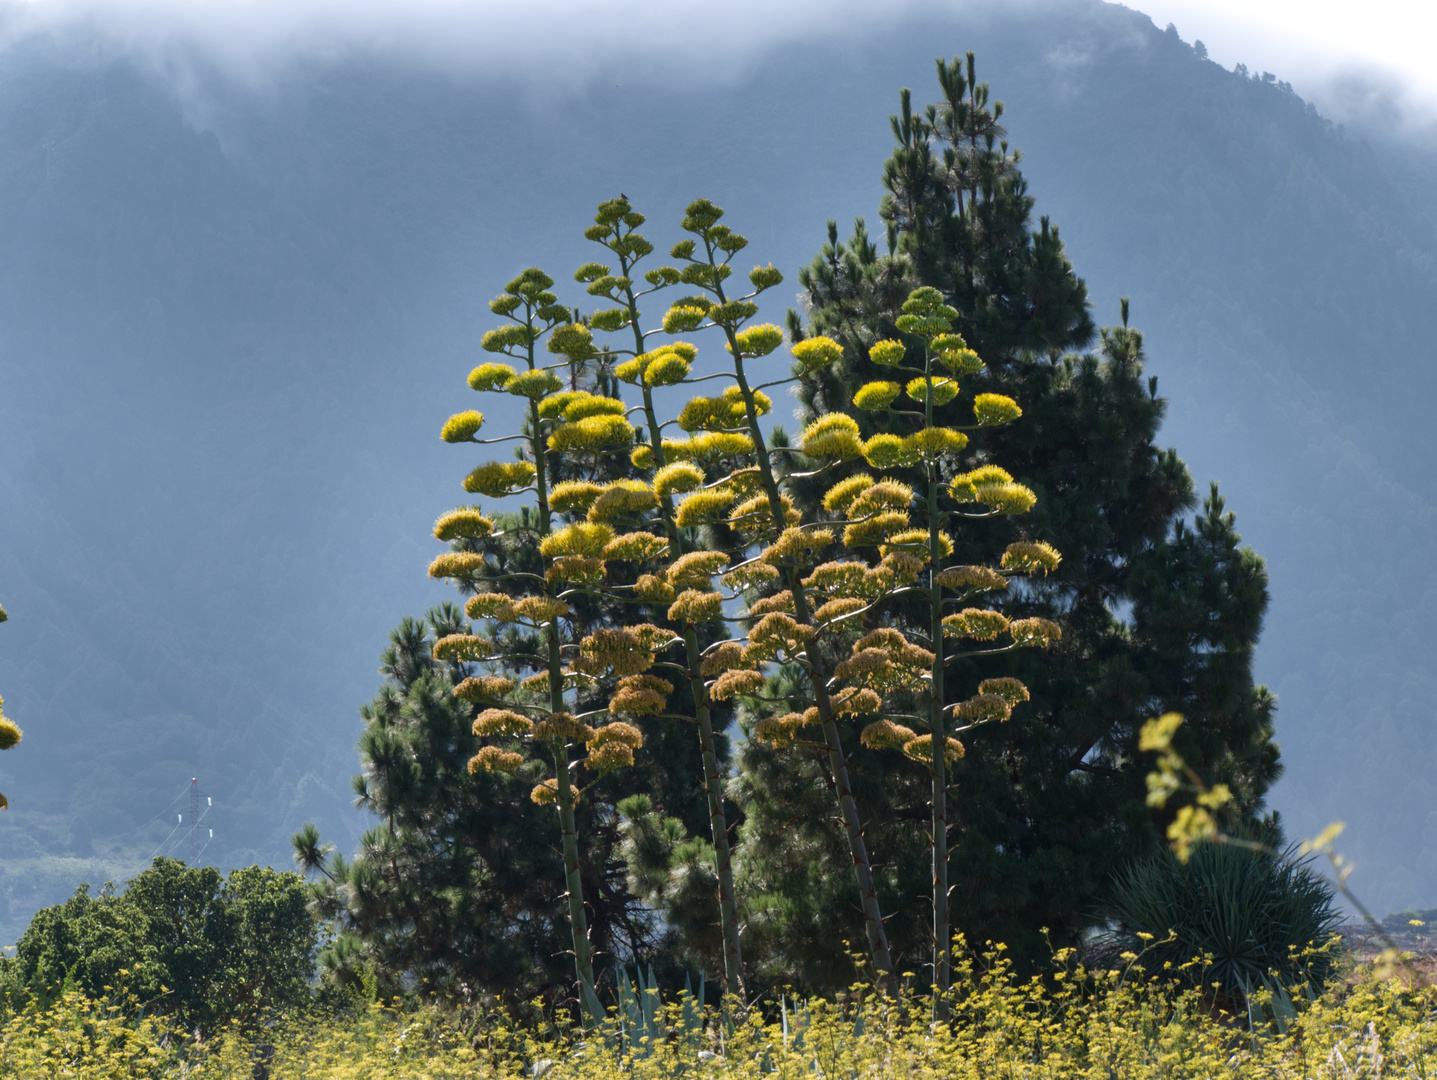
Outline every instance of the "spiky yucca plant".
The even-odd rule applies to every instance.
[[[1277,853],[1231,842],[1204,841],[1191,845],[1186,862],[1168,850],[1125,867],[1115,878],[1106,914],[1118,930],[1108,941],[1117,947],[1142,954],[1146,969],[1179,971],[1204,984],[1217,984],[1230,1003],[1244,1002],[1250,992],[1275,976],[1285,988],[1306,980],[1314,992],[1322,991],[1338,958],[1326,945],[1342,917],[1335,907],[1332,887],[1293,849]],[[1194,966],[1195,958],[1209,958]]]

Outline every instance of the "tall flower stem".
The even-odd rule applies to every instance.
[[[685,662],[695,710],[718,883],[721,927],[724,944],[724,966],[727,991],[742,997],[744,993],[740,933],[728,826],[723,804],[723,778],[719,769],[713,725],[701,669],[702,657],[696,632],[691,624],[684,623]],[[655,470],[663,468],[666,463],[651,387],[641,381],[644,413]],[[672,499],[666,493],[660,500],[660,509],[673,558],[688,553],[683,534],[676,524]],[[640,323],[640,314],[633,288],[624,290],[637,354],[644,353],[644,336]],[[621,269],[626,280],[631,274],[631,261],[626,251],[618,251]]]
[[[929,531],[929,582],[931,637],[934,656],[931,674],[929,709],[931,739],[932,891],[934,948],[933,959],[933,985],[941,992],[949,987],[951,960],[951,936],[948,901],[948,826],[946,810],[946,769],[947,735],[944,722],[944,645],[942,597],[937,577],[942,558],[939,501],[940,476],[937,459],[927,461],[927,504]],[[925,408],[925,428],[933,428],[934,389],[932,349],[925,349],[925,378],[927,389]]]
[[[875,970],[882,979],[890,982],[894,974],[892,961],[863,830],[848,773],[847,763],[827,687],[830,674],[817,647],[810,642],[804,652],[839,806],[859,890],[870,954]],[[725,325],[723,329],[734,361],[734,375],[745,405],[747,425],[776,532],[780,534],[787,528],[785,511],[768,451],[758,420],[758,406],[744,369],[742,348],[733,327]],[[784,571],[794,602],[795,619],[802,625],[810,625],[811,610],[799,567],[789,562]],[[714,243],[705,235],[704,240],[709,265],[716,265]],[[713,287],[720,304],[727,303],[720,280],[716,274]]]
[[[580,982],[581,1004],[586,1013],[589,1007],[588,997],[595,983],[579,862],[574,793],[570,781],[570,754],[567,742],[556,741],[552,743],[556,780],[556,802],[560,824],[566,889],[576,973]],[[530,400],[530,444],[535,463],[540,535],[548,535],[552,530],[552,514],[548,497],[547,448],[537,402]],[[557,618],[551,618],[546,624],[548,681],[551,713],[564,712],[562,659]],[[545,576],[545,596],[555,597],[555,587]],[[531,339],[528,349],[529,369],[534,370],[534,345]]]

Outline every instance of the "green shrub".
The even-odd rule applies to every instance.
[[[1306,981],[1316,993],[1324,988],[1338,956],[1327,945],[1341,916],[1334,906],[1334,889],[1311,867],[1311,860],[1298,858],[1291,849],[1278,855],[1232,843],[1204,843],[1194,846],[1185,864],[1168,852],[1131,864],[1116,875],[1106,915],[1115,932],[1099,940],[1111,949],[1141,953],[1144,969],[1182,971],[1210,985],[1216,981],[1230,1002],[1246,1001],[1248,988],[1259,988],[1274,975],[1285,988]],[[1211,957],[1210,966],[1188,964],[1196,957]]]

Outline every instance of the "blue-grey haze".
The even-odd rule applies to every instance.
[[[127,877],[168,837],[191,775],[215,801],[205,862],[288,864],[287,836],[307,818],[345,847],[365,824],[349,803],[358,707],[374,690],[376,656],[395,621],[451,594],[425,578],[431,520],[457,502],[474,454],[438,442],[444,417],[477,404],[462,382],[489,322],[485,302],[519,269],[537,263],[562,281],[590,254],[579,235],[597,201],[623,190],[649,216],[655,241],[672,240],[682,205],[701,194],[723,204],[755,257],[795,275],[822,242],[825,219],[875,215],[898,87],[933,93],[933,56],[977,49],[1043,214],[1052,215],[1105,324],[1127,294],[1170,409],[1163,442],[1177,447],[1202,487],[1217,478],[1247,540],[1269,561],[1274,599],[1257,666],[1278,697],[1285,776],[1271,798],[1296,837],[1343,818],[1361,892],[1382,910],[1437,903],[1432,542],[1436,500],[1432,312],[1437,309],[1437,236],[1430,216],[1437,154],[1381,130],[1339,131],[1286,90],[1225,71],[1127,8],[1064,0],[1042,14],[897,18],[886,30],[755,48],[739,71],[682,77],[640,55],[615,54],[612,69],[579,88],[547,85],[545,74],[454,77],[381,56],[289,64],[258,89],[194,58],[181,83],[84,30],[17,40],[0,53],[0,597],[12,618],[0,631],[0,694],[27,737],[0,765],[12,809],[0,818],[0,940],[13,940],[37,906],[62,899],[78,882]]]

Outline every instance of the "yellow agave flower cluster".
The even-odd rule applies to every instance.
[[[493,582],[505,577],[478,542],[500,539],[494,519],[477,507],[460,507],[441,516],[433,528],[436,540],[470,542],[435,558],[428,572],[472,590],[464,609],[475,622],[519,630],[548,645],[548,655],[516,656],[479,633],[452,634],[435,643],[434,657],[446,662],[477,666],[486,672],[463,679],[454,694],[481,707],[474,723],[474,734],[486,741],[469,763],[470,772],[532,775],[538,768],[525,751],[545,746],[556,763],[568,762],[569,747],[583,746],[582,764],[593,779],[631,764],[644,739],[639,729],[618,716],[662,712],[673,686],[645,673],[674,635],[651,625],[583,631],[571,604],[576,593],[601,588],[610,562],[652,562],[668,551],[665,540],[649,532],[624,529],[658,504],[651,485],[628,478],[605,484],[573,479],[549,486],[548,478],[561,460],[581,471],[601,455],[628,452],[636,438],[623,401],[574,386],[577,369],[595,354],[590,327],[571,322],[572,314],[550,290],[553,280],[533,269],[513,280],[490,307],[511,324],[485,334],[483,347],[520,363],[488,362],[475,368],[467,379],[472,390],[521,398],[528,420],[524,451],[517,460],[485,462],[469,473],[465,490],[496,499],[525,493],[538,497],[543,575],[508,575],[509,592],[488,591]],[[677,347],[644,358],[622,374],[642,379],[646,373],[662,382],[686,372],[685,349]],[[578,691],[607,676],[619,679],[605,719],[571,711]],[[452,416],[440,432],[444,441],[478,443],[484,415],[472,410]],[[558,801],[558,781],[551,777],[534,784],[530,798],[542,805]],[[562,358],[547,367],[537,363],[536,346],[546,339],[547,351]],[[613,285],[598,273],[590,287]]]
[[[955,401],[962,377],[982,371],[984,364],[951,327],[957,314],[934,289],[920,289],[906,302],[898,329],[923,341],[929,364],[905,384],[880,380],[862,385],[852,398],[857,409],[890,412],[901,393],[924,410],[897,414],[915,418],[908,433],[879,432],[865,439],[854,415],[830,413],[813,421],[799,439],[803,454],[831,469],[859,460],[878,472],[853,473],[831,485],[821,502],[831,521],[800,528],[796,512],[785,531],[748,566],[799,565],[802,585],[821,599],[808,626],[794,622],[795,602],[791,589],[752,601],[747,614],[756,617],[746,646],[724,645],[710,658],[715,698],[758,693],[764,684],[757,667],[767,659],[800,659],[800,645],[827,631],[842,632],[868,611],[881,621],[881,601],[900,590],[927,589],[949,604],[1006,589],[1010,574],[1049,573],[1061,563],[1059,553],[1046,543],[1022,541],[1011,544],[996,567],[942,565],[955,552],[954,538],[934,521],[915,523],[913,513],[928,510],[910,478],[947,476],[943,489],[954,505],[941,519],[1025,513],[1037,502],[1033,492],[991,463],[962,473],[954,466],[970,441],[965,431],[932,424],[933,409]],[[918,644],[896,626],[882,626],[856,638],[849,656],[838,663],[827,688],[835,714],[891,713],[895,700],[930,692],[936,643]],[[1012,620],[997,610],[967,606],[941,618],[942,637],[989,644],[984,651],[1055,643],[1062,634],[1054,622],[1036,618]],[[1013,706],[1028,699],[1028,690],[1012,678],[982,682],[975,697],[947,708],[964,725],[1009,718]],[[889,718],[870,723],[860,737],[867,747],[899,749],[916,760],[932,760],[932,740]],[[817,708],[759,720],[754,736],[778,745],[790,744],[819,720]],[[1017,403],[999,394],[979,393],[973,397],[974,427],[994,427],[1022,416]],[[903,369],[911,348],[899,340],[880,340],[869,348],[869,360],[881,366]],[[829,362],[841,352],[837,343],[820,336],[795,347],[803,370],[806,356]],[[812,558],[839,541],[850,556],[813,565]],[[776,568],[767,579],[754,573],[738,585],[751,588],[779,578]],[[947,757],[962,756],[962,743],[947,739]],[[771,643],[781,629],[784,644],[776,649]]]

